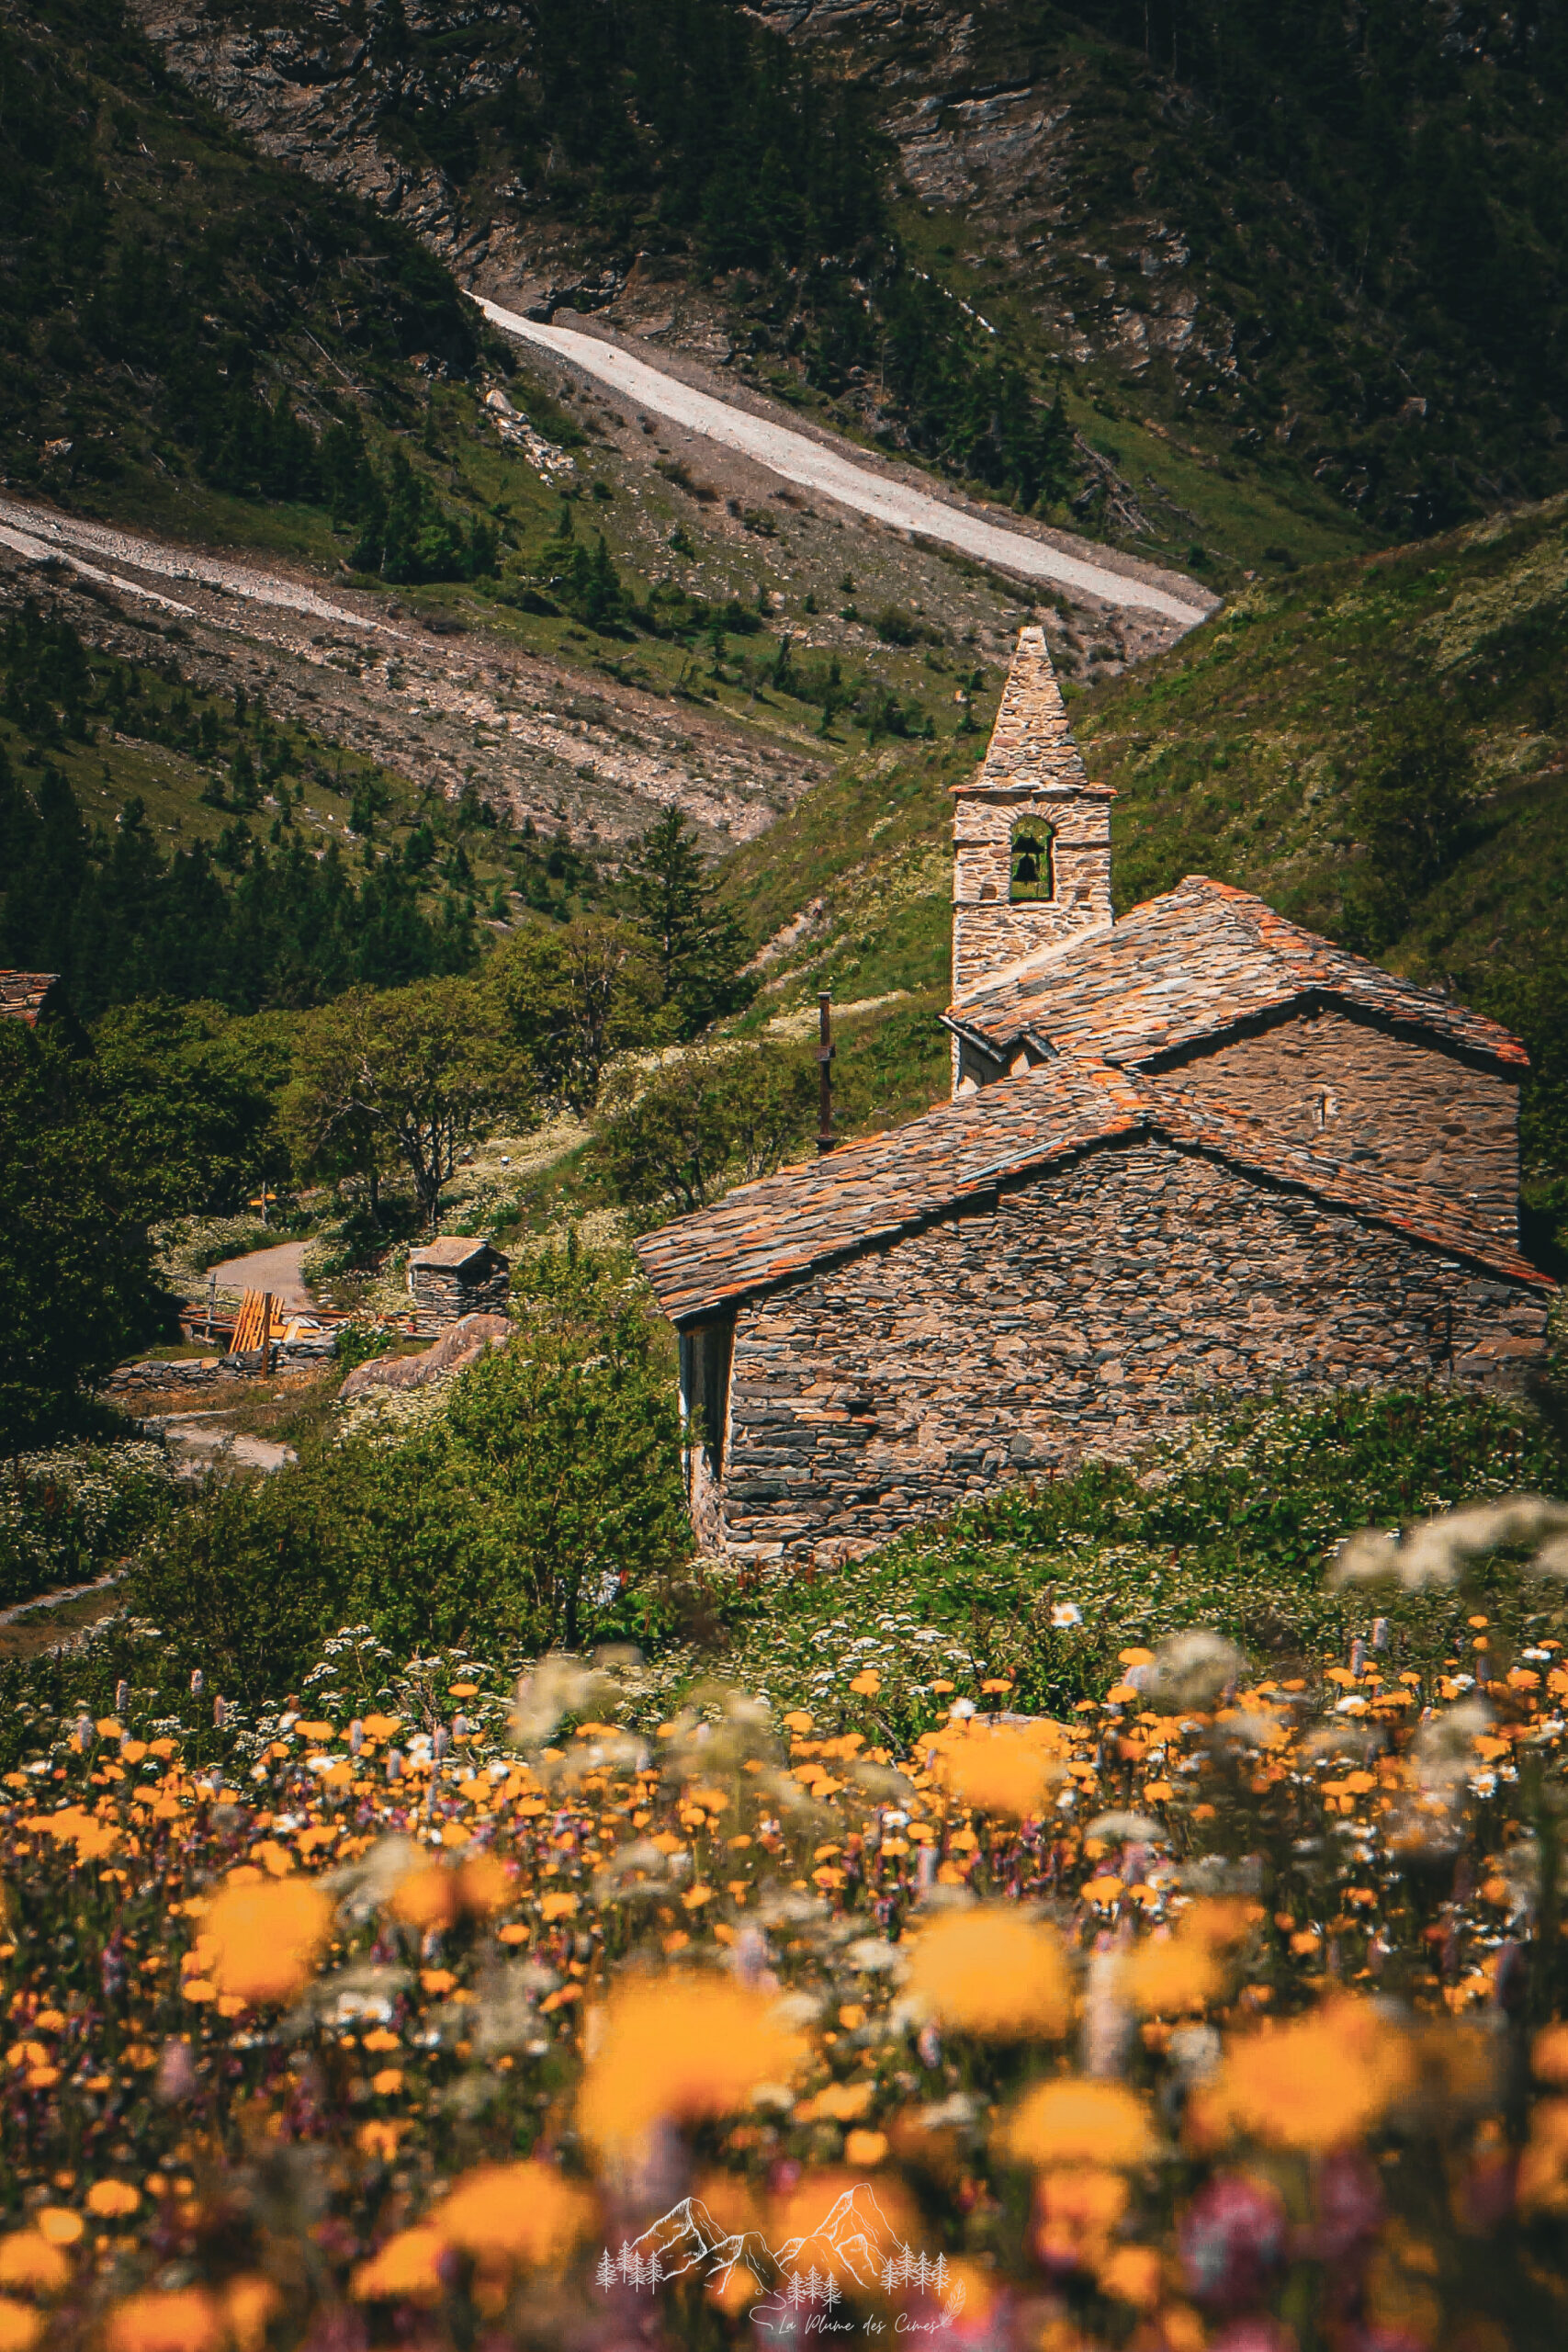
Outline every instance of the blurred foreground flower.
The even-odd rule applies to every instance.
[[[723,2116],[745,2107],[757,2087],[789,2082],[808,2054],[807,2040],[783,2024],[765,1996],[710,1975],[674,1982],[625,1982],[611,1996],[594,2055],[586,2072],[579,2102],[580,2127],[590,2143],[607,2150],[629,2150],[659,2123]]]
[[[955,1721],[923,1741],[939,1781],[961,1804],[1014,1818],[1039,1817],[1067,1778],[1066,1758],[1071,1752],[1072,1734],[1049,1720],[1022,1725],[987,1724],[980,1718]]]
[[[1469,1560],[1502,1547],[1539,1546],[1529,1567],[1538,1576],[1568,1577],[1568,1506],[1532,1495],[1520,1495],[1446,1513],[1416,1525],[1402,1539],[1382,1529],[1367,1528],[1349,1537],[1338,1550],[1330,1571],[1331,1585],[1392,1583],[1412,1590],[1455,1586]]]
[[[1416,2066],[1408,2037],[1365,2001],[1341,1996],[1307,2017],[1231,2041],[1217,2077],[1196,2093],[1189,2109],[1189,2135],[1198,2146],[1214,2146],[1235,2132],[1274,2145],[1319,2154],[1347,2146],[1382,2120],[1392,2105],[1415,2086]]]
[[[1003,2144],[1011,2159],[1038,2167],[1081,2165],[1128,2170],[1145,2162],[1155,2153],[1156,2140],[1142,2100],[1120,2085],[1068,2077],[1043,2084],[1026,2098],[1003,2126]]]
[[[204,1921],[202,1944],[213,1947],[212,1973],[220,1992],[248,2002],[285,2002],[293,1998],[310,1978],[332,1924],[332,1902],[317,1883],[299,1877],[268,1883],[231,1885],[214,1901]]]
[[[446,2243],[479,2259],[502,2258],[531,2268],[556,2265],[593,2225],[596,2201],[584,2190],[569,2184],[554,2167],[537,2161],[480,2166],[459,2180],[447,2197],[426,2218]]]
[[[937,1918],[910,1940],[908,1992],[929,2017],[943,2026],[993,2039],[1059,2039],[1067,2031],[1071,2004],[1071,1982],[1060,1939],[1053,1931],[1000,1905]]]
[[[213,2352],[227,2335],[222,2312],[213,2297],[198,2288],[149,2291],[132,2296],[111,2314],[107,2333],[107,2352]]]

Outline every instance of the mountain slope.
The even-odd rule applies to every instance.
[[[376,413],[397,415],[420,382],[412,357],[463,374],[478,357],[477,324],[446,273],[405,228],[256,157],[199,101],[173,81],[114,0],[60,0],[46,18],[19,0],[7,0],[0,14],[0,461],[10,484],[62,493],[140,481],[147,496],[185,474],[221,493],[288,501],[321,491],[315,438],[362,392]]]
[[[1072,10],[1036,0],[765,0],[752,12],[707,1],[517,0],[457,15],[426,0],[136,0],[172,65],[274,152],[400,210],[470,280],[511,308],[598,310],[611,325],[700,354],[840,424],[1166,562],[1205,560],[1217,585],[1249,569],[1430,530],[1568,481],[1559,397],[1568,308],[1561,241],[1568,43],[1554,13],[1434,10],[1415,0],[1345,16],[1298,1],[1261,13],[1243,0],[1087,0]]]

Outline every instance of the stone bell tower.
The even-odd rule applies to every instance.
[[[955,798],[952,990],[955,1000],[1059,941],[1111,924],[1110,819],[1111,788],[1091,784],[1074,741],[1042,628],[1029,626],[1021,632],[987,754],[981,767],[953,789]]]

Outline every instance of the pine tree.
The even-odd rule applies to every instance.
[[[626,890],[635,919],[653,942],[664,1007],[682,1039],[692,1037],[719,1015],[737,1010],[746,1001],[750,989],[739,968],[745,954],[745,941],[737,920],[718,902],[716,889],[704,872],[695,832],[673,807],[631,848],[626,870]]]
[[[603,2252],[594,2274],[595,2281],[606,2293],[616,2281],[616,2265],[606,2247]]]

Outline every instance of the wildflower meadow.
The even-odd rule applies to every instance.
[[[998,2352],[1521,2352],[1562,2339],[1568,2184],[1568,1969],[1561,1893],[1568,1657],[1555,1636],[1517,1643],[1472,1603],[1468,1562],[1506,1544],[1543,1593],[1568,1563],[1568,1510],[1517,1500],[1351,1542],[1335,1573],[1368,1619],[1348,1653],[1259,1678],[1230,1642],[1199,1630],[1122,1650],[1115,1681],[1055,1719],[1021,1713],[1004,1674],[967,1690],[936,1677],[932,1725],[902,1747],[886,1733],[879,1669],[846,1659],[842,1688],[783,1716],[733,1688],[696,1688],[661,1721],[635,1654],[546,1657],[514,1689],[446,1658],[403,1678],[398,1710],[286,1707],[217,1767],[125,1704],[6,1776],[0,1833],[5,1903],[0,2347],[157,2352],[727,2345],[920,2338]],[[1380,1594],[1418,1586],[1450,1612],[1449,1648],[1437,1667],[1405,1666]],[[316,1687],[345,1684],[367,1646],[347,1637]]]

